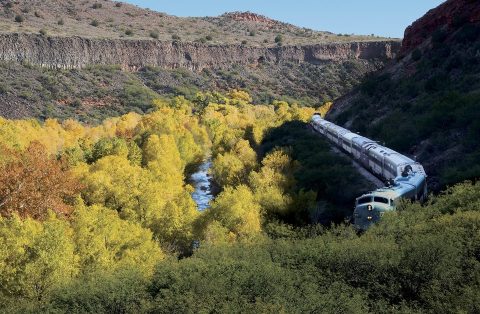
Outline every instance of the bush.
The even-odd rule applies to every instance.
[[[63,18],[59,20],[58,20],[57,24],[60,25],[64,25],[64,21]]]
[[[242,45],[246,45],[247,44],[247,40],[243,40],[241,43]]]
[[[172,40],[176,41],[180,41],[181,39],[181,37],[179,35],[175,34],[174,34],[171,36]]]
[[[274,40],[276,44],[277,43],[282,43],[283,41],[283,36],[279,34],[279,35],[276,36]]]
[[[24,22],[25,19],[24,18],[22,15],[16,15],[15,18],[15,22],[20,23]]]
[[[414,61],[418,61],[420,60],[422,56],[422,52],[417,48],[418,49],[413,50],[412,54],[412,58]]]
[[[42,29],[44,28],[40,29],[39,33],[44,36],[48,35],[47,34],[47,33],[46,29]]]
[[[130,29],[129,29],[125,31],[125,34],[128,36],[132,36],[133,35],[133,31]]]
[[[122,3],[121,2],[117,2],[115,5],[115,7],[119,8],[122,7]]]
[[[158,39],[159,37],[159,32],[157,31],[150,31],[149,35],[151,38]]]
[[[96,3],[92,5],[92,9],[98,9],[102,8],[102,4],[100,3]]]
[[[96,20],[92,20],[90,24],[91,26],[98,27],[99,26],[99,22]]]
[[[214,38],[210,35],[208,35],[204,38],[208,41],[210,41]]]
[[[474,41],[479,35],[480,28],[477,26],[470,24],[466,24],[459,30],[455,37],[458,41],[462,43],[466,43]]]
[[[446,39],[447,35],[446,31],[442,30],[443,29],[439,29],[435,31],[432,36],[432,41],[437,44],[441,43]]]

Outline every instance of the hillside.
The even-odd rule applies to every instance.
[[[197,92],[206,90],[225,92],[235,89],[248,90],[256,104],[268,103],[275,99],[297,102],[303,106],[316,106],[345,94],[358,84],[365,74],[378,70],[395,57],[400,48],[400,41],[364,36],[339,36],[329,33],[306,30],[251,13],[229,13],[219,17],[197,18],[180,18],[112,1],[10,1],[2,2],[3,10],[0,14],[0,114],[8,118],[75,118],[87,123],[98,123],[106,117],[116,116],[132,111],[144,113],[152,109],[151,100],[158,97],[183,96],[194,101]],[[274,40],[280,34],[282,39]]]
[[[276,46],[280,40],[275,41],[275,37],[279,35],[283,38],[280,43],[288,45],[300,45],[317,43],[385,40],[374,36],[364,36],[348,34],[339,34],[302,28],[248,12],[237,12],[227,13],[218,17],[198,17],[182,18],[161,13],[120,2],[97,0],[76,1],[60,0],[21,0],[17,1],[2,1],[3,9],[0,13],[0,32],[24,32],[37,34],[41,31],[46,34],[65,37],[74,36],[115,39],[119,38],[172,40],[217,44],[239,44],[243,43],[250,46]]]
[[[387,146],[414,156],[426,166],[431,188],[438,189],[445,185],[479,177],[480,144],[479,140],[480,128],[480,64],[479,60],[480,46],[480,7],[477,1],[459,0],[450,0],[431,11],[407,28],[402,46],[402,53],[397,62],[379,72],[366,78],[358,88],[336,101],[329,118],[360,133],[385,142]]]

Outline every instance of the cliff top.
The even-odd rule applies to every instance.
[[[0,32],[8,33],[12,32],[39,33],[60,36],[76,36],[102,38],[120,38],[173,40],[191,42],[199,42],[213,44],[240,44],[252,46],[273,46],[278,44],[291,45],[299,45],[334,42],[375,41],[386,39],[373,36],[366,36],[339,34],[302,28],[250,12],[237,12],[227,13],[217,17],[178,17],[120,2],[105,0],[87,0],[83,1],[63,0],[7,0],[0,3]]]

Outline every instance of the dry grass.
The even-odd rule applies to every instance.
[[[12,1],[6,0],[0,6],[0,32],[19,32],[38,33],[43,29],[47,35],[68,36],[77,36],[101,38],[114,38],[145,39],[169,41],[175,38],[182,41],[193,42],[201,42],[211,44],[242,44],[250,46],[276,46],[275,36],[282,35],[282,45],[298,45],[328,42],[363,41],[384,39],[372,36],[361,36],[355,35],[341,36],[327,32],[314,31],[271,20],[267,22],[239,21],[234,19],[229,15],[224,15],[217,17],[203,17],[181,18],[123,3],[106,0],[22,0]],[[14,22],[17,16],[23,17],[23,23]]]

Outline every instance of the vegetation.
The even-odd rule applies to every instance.
[[[183,97],[150,100],[154,110],[144,115],[133,113],[106,120],[99,126],[85,126],[75,121],[0,120],[0,298],[0,312],[116,312],[127,313],[150,312],[310,312],[314,311],[375,312],[477,312],[479,308],[479,225],[480,185],[466,183],[450,189],[424,206],[405,203],[399,211],[385,215],[381,223],[359,236],[350,226],[327,224],[343,221],[352,198],[366,188],[358,179],[348,162],[330,152],[328,145],[308,129],[306,122],[315,110],[280,101],[254,106],[250,94],[234,89],[227,94],[198,93],[192,102]],[[212,176],[219,186],[217,198],[205,212],[198,212],[190,195],[192,188],[184,180],[209,153],[213,161]],[[330,107],[329,103],[318,110],[323,113]],[[201,246],[191,246],[199,240]]]
[[[366,63],[357,60],[324,64],[320,65],[283,63],[277,66],[260,63],[257,68],[234,67],[222,70],[210,70],[206,69],[199,73],[181,69],[168,70],[154,67],[147,67],[134,72],[123,71],[120,66],[90,66],[84,69],[62,70],[49,69],[28,65],[0,62],[0,85],[10,103],[0,102],[0,111],[2,115],[11,118],[35,117],[44,120],[48,118],[58,118],[62,121],[71,118],[84,122],[98,124],[107,117],[118,116],[130,112],[145,113],[152,109],[151,100],[161,96],[168,97],[183,96],[191,101],[195,101],[197,92],[204,90],[217,90],[224,93],[234,89],[249,90],[254,104],[270,103],[277,99],[303,106],[317,107],[351,89],[364,74],[377,68],[381,63]],[[45,35],[50,35],[50,30],[45,30]]]
[[[105,300],[98,304],[88,298],[98,298],[97,293],[103,293],[103,283],[115,290],[132,283],[137,292],[125,301],[135,299],[127,311],[138,309],[148,297],[143,289],[158,262],[166,256],[191,254],[193,240],[200,240],[204,243],[233,243],[239,241],[255,241],[264,234],[264,226],[280,220],[287,220],[290,213],[313,208],[317,192],[297,187],[294,170],[301,165],[291,157],[287,146],[267,152],[260,165],[257,150],[262,150],[263,140],[269,129],[279,127],[288,120],[308,120],[314,110],[281,102],[253,107],[249,93],[234,90],[226,96],[215,93],[199,93],[193,103],[180,96],[168,100],[152,99],[154,111],[143,116],[133,113],[106,120],[97,127],[86,127],[73,120],[59,121],[50,119],[41,124],[34,120],[0,120],[0,215],[2,250],[0,254],[2,290],[0,298],[5,309],[24,311],[49,304],[64,308],[77,305],[84,310],[99,306],[116,306]],[[214,160],[213,174],[222,189],[211,208],[202,214],[198,212],[190,194],[192,189],[185,181],[185,177],[210,152]],[[82,290],[91,297],[68,294],[71,289]],[[20,305],[14,301],[19,298],[25,301]],[[304,124],[296,126],[307,132]]]
[[[15,22],[19,23],[23,23],[25,19],[22,15],[16,15],[15,18]]]
[[[159,39],[159,32],[157,31],[151,31],[150,33],[150,37],[154,39]]]

